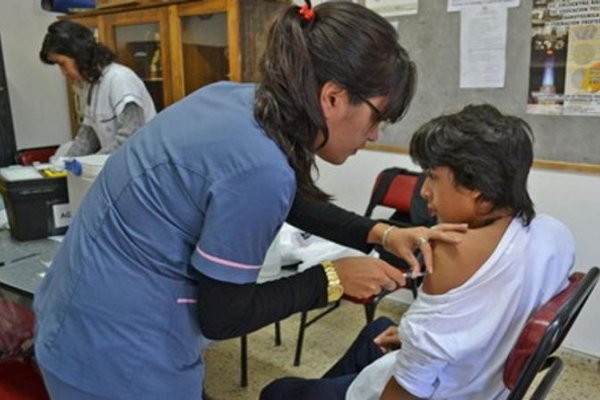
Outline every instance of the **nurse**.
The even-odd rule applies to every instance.
[[[80,156],[94,153],[110,154],[120,146],[142,126],[155,116],[156,112],[152,99],[141,79],[130,69],[114,61],[116,57],[109,49],[96,41],[92,32],[87,27],[68,20],[63,20],[52,23],[49,27],[40,51],[40,58],[44,63],[58,66],[65,77],[84,91],[86,100],[85,115],[73,143],[67,152],[66,156]]]
[[[163,111],[113,154],[87,194],[34,300],[37,319],[36,355],[51,396],[57,399],[156,399],[199,400],[202,396],[204,365],[202,351],[208,339],[223,339],[243,335],[300,311],[323,306],[344,294],[363,299],[405,283],[402,273],[376,257],[354,257],[328,261],[288,278],[257,285],[257,276],[270,243],[286,219],[297,227],[366,251],[377,242],[405,257],[418,247],[430,255],[429,239],[452,241],[451,234],[425,228],[399,229],[358,217],[326,202],[331,198],[314,183],[315,157],[339,165],[370,141],[377,140],[379,122],[397,122],[405,113],[415,90],[415,67],[400,44],[395,30],[383,17],[353,2],[327,2],[314,8],[291,6],[272,26],[262,64],[263,81],[259,85],[223,82],[207,86]]]

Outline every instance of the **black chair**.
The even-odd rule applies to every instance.
[[[240,387],[247,387],[248,383],[248,335],[244,335],[240,337],[240,376]],[[280,346],[282,342],[281,339],[281,335],[280,322],[278,321],[274,323],[275,331],[275,339],[274,341],[276,346]]]
[[[381,221],[401,227],[422,226],[433,226],[437,221],[429,215],[426,203],[419,193],[425,178],[424,174],[396,167],[392,167],[384,170],[378,174],[372,190],[370,200],[364,215],[371,218],[376,207],[384,207],[394,212],[386,219],[378,219]],[[307,328],[339,307],[339,301],[332,304],[309,320],[307,311],[301,313],[300,318],[299,329],[294,360],[294,366],[300,366],[304,335]],[[342,297],[344,299],[364,306],[366,322],[371,322],[374,318],[377,306],[387,293],[372,297],[368,299],[358,299],[347,296]],[[394,266],[403,270],[408,270],[409,266],[405,261],[384,250],[381,246],[375,246],[382,259]],[[417,297],[417,289],[422,279],[408,279],[406,287],[411,290],[413,297]]]
[[[598,281],[599,271],[598,267],[593,267],[586,273],[576,272],[571,275],[569,285],[562,291],[534,312],[525,325],[505,364],[504,371],[504,382],[510,393],[508,400],[518,400],[523,399],[537,374],[546,371],[544,376],[529,398],[535,400],[544,399],[562,371],[563,365],[562,360],[554,353],[561,344]]]

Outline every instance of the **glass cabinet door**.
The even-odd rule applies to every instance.
[[[181,21],[181,27],[183,83],[184,96],[205,85],[222,80],[229,80],[229,54],[227,24],[227,14],[223,12],[217,12],[198,15],[182,16]]]
[[[143,81],[154,102],[157,111],[161,110],[172,101],[169,96],[170,90],[164,85],[167,80],[163,79],[166,73],[164,69],[167,48],[165,44],[166,35],[164,31],[167,24],[163,21],[164,16],[160,11],[152,12],[137,12],[123,13],[107,19],[107,39],[117,56],[117,61],[131,68]]]
[[[175,99],[179,99],[204,86],[217,81],[225,80],[240,81],[239,6],[238,1],[218,0],[205,0],[205,1],[182,3],[171,7],[170,13],[171,43],[171,66],[173,73],[172,87]]]

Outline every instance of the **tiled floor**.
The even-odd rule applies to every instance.
[[[351,304],[343,304],[340,308],[307,329],[301,365],[297,367],[292,366],[299,320],[299,315],[295,315],[282,322],[283,345],[274,347],[274,332],[273,325],[248,335],[249,357],[249,385],[245,388],[240,388],[240,339],[235,339],[217,343],[207,350],[207,375],[206,390],[212,400],[256,400],[261,388],[274,379],[285,376],[319,377],[323,373],[342,355],[365,322],[362,307]],[[548,396],[548,400],[570,400],[581,399],[600,400],[600,368],[597,360],[582,357],[571,353],[561,352],[561,356],[565,362],[565,368]],[[385,303],[379,306],[378,315],[388,315],[394,319],[398,318],[402,311],[396,303]]]
[[[561,358],[565,363],[565,367],[552,389],[547,398],[549,400],[566,400],[587,399],[600,400],[600,363],[598,359],[579,354],[566,350],[559,350],[559,354]]]

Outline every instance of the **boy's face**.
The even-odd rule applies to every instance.
[[[436,167],[427,171],[427,177],[421,189],[421,196],[427,201],[430,211],[437,216],[439,222],[450,223],[472,223],[478,216],[479,204],[478,199],[481,193],[475,190],[471,190],[456,184],[454,179],[454,175],[451,169],[447,167]]]

